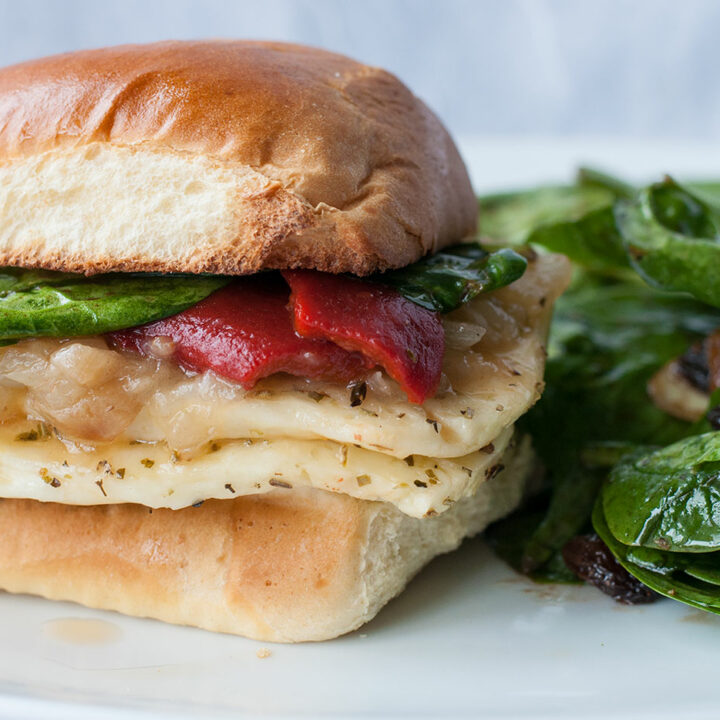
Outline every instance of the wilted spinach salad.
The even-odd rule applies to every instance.
[[[551,331],[544,397],[522,421],[545,468],[545,488],[509,517],[491,527],[486,534],[498,555],[538,582],[588,581],[622,602],[647,602],[659,594],[720,614],[720,183],[681,184],[669,177],[642,188],[591,170],[581,170],[576,184],[481,198],[483,235],[510,247],[527,244],[539,251],[563,252],[575,262],[572,287],[558,301]]]

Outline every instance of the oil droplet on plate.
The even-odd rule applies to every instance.
[[[691,610],[687,613],[679,618],[680,621],[685,622],[707,625],[711,625],[718,627],[720,624],[718,616],[710,612],[699,610]]]
[[[74,645],[99,645],[108,644],[118,640],[122,635],[122,629],[113,623],[102,620],[77,618],[60,618],[45,622],[42,627],[42,634],[54,640]]]

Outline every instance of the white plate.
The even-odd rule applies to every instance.
[[[617,605],[591,588],[532,585],[494,559],[479,539],[455,553],[436,560],[376,620],[358,632],[335,641],[315,645],[275,646],[30,598],[0,595],[0,713],[3,717],[42,718],[210,717],[399,717],[476,716],[508,719],[623,718],[683,719],[718,717],[720,710],[717,669],[720,652],[720,619],[666,600],[652,606],[628,608]],[[638,177],[670,169],[685,175],[713,174],[712,154],[697,146],[590,140],[560,142],[474,139],[463,143],[474,180],[479,190],[567,178],[576,162],[593,161]],[[270,649],[270,657],[257,657],[262,648]]]
[[[209,717],[244,714],[251,717],[392,717],[481,716],[485,718],[674,718],[718,717],[717,660],[720,649],[720,619],[669,601],[643,607],[621,607],[591,588],[571,586],[536,586],[517,576],[492,557],[482,541],[474,539],[457,552],[435,561],[365,629],[338,640],[314,645],[270,645],[183,628],[19,596],[0,596],[0,676],[1,708],[23,718],[77,718],[109,716],[109,707],[122,717],[131,709],[162,715]],[[57,631],[69,617],[100,626],[115,637],[97,645],[61,640]],[[262,660],[256,653],[265,647],[272,653]]]

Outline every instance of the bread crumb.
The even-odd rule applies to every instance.
[[[264,648],[264,647],[257,650],[256,654],[259,659],[264,659],[269,657],[272,655],[271,651],[267,648]]]

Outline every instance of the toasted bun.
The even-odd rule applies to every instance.
[[[510,511],[520,501],[531,457],[526,444],[497,476],[484,484],[474,496],[464,499],[438,518],[420,519],[408,517],[389,504],[362,500],[317,489],[278,490],[262,495],[207,502],[196,508],[153,511],[139,505],[75,506],[26,500],[0,500],[0,588],[11,592],[30,593],[92,606],[271,641],[291,642],[328,639],[353,630],[372,618],[432,556],[455,549],[464,537],[481,531],[488,523]]]
[[[469,180],[455,146],[436,116],[393,75],[329,52],[279,43],[217,41],[125,46],[50,57],[0,70],[0,263],[78,272],[139,271],[245,274],[271,268],[315,268],[323,271],[362,274],[408,264],[473,232],[477,207]]]

